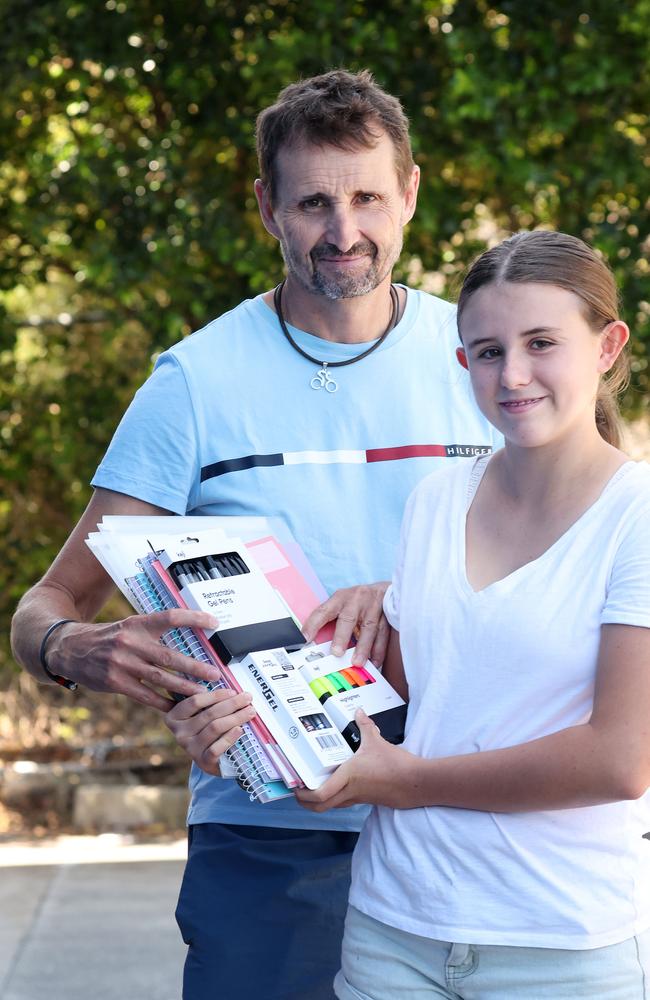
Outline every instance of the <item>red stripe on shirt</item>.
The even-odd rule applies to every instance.
[[[371,449],[366,451],[366,460],[368,463],[373,462],[388,461],[416,457],[446,457],[446,446],[440,445],[410,445],[392,448]]]

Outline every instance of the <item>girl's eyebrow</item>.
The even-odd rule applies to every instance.
[[[538,326],[521,331],[518,335],[520,337],[525,337],[547,333],[558,332],[556,328],[544,326]],[[470,340],[467,345],[467,348],[473,348],[480,345],[494,341],[495,337],[483,337]]]

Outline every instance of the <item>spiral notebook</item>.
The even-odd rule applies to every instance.
[[[137,612],[147,613],[185,606],[174,579],[161,564],[158,556],[167,539],[196,540],[212,530],[225,540],[238,536],[286,607],[288,613],[299,625],[327,595],[301,550],[280,519],[257,517],[111,516],[106,516],[86,541],[89,547]],[[234,777],[252,800],[266,802],[289,796],[294,788],[304,785],[301,777],[260,717],[243,726],[244,734],[227,752],[222,762],[222,775]],[[201,632],[186,628],[175,628],[166,633],[160,641],[189,657],[217,665],[222,672],[222,680],[205,686],[241,690],[241,685]],[[333,627],[329,626],[316,638],[321,642],[331,637]]]

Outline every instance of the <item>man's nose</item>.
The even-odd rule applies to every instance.
[[[332,211],[329,221],[327,238],[328,242],[333,244],[343,253],[347,252],[360,240],[360,234],[356,223],[355,214],[350,208],[338,207]]]

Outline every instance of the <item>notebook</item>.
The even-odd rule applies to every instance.
[[[109,515],[86,540],[90,549],[137,612],[147,613],[185,606],[174,580],[161,564],[158,555],[167,540],[200,537],[209,531],[231,549],[230,541],[238,535],[275,592],[279,595],[289,615],[299,624],[327,595],[294,538],[279,518],[223,516],[129,516]],[[227,752],[221,766],[222,775],[235,778],[252,799],[264,802],[287,796],[304,783],[260,717],[242,727],[245,733]],[[163,643],[187,656],[217,665],[223,673],[223,680],[206,685],[209,689],[220,687],[241,690],[241,686],[203,634],[187,628],[169,630],[162,638]],[[319,634],[319,640],[331,637],[333,627],[329,626]]]

